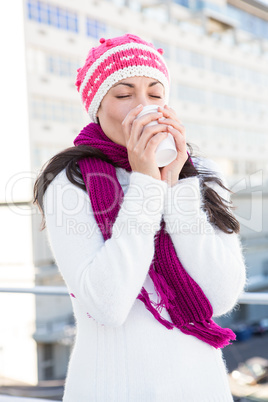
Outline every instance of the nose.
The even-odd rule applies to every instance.
[[[142,94],[142,90],[141,92],[140,90],[137,96],[136,101],[137,105],[142,104],[144,106],[146,106],[148,104],[148,100],[147,96],[143,93]]]
[[[148,94],[146,93],[142,93],[142,91],[140,91],[137,95],[136,99],[137,107],[140,103],[141,104],[144,106],[151,105],[151,104],[155,104],[158,99],[156,98],[150,98]]]

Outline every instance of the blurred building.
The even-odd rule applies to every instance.
[[[24,131],[13,130],[11,139],[16,143],[23,138],[25,149],[18,149],[16,170],[5,169],[5,182],[10,184],[12,176],[17,178],[6,198],[2,197],[0,213],[4,216],[0,235],[13,245],[12,257],[8,247],[0,253],[2,284],[15,286],[56,285],[63,283],[48,246],[45,231],[39,232],[41,216],[32,205],[32,185],[42,165],[58,151],[73,145],[73,139],[89,121],[75,87],[76,71],[83,63],[90,47],[98,45],[100,36],[106,38],[132,32],[162,48],[170,70],[172,79],[170,104],[176,111],[185,126],[188,140],[200,154],[218,162],[225,174],[230,188],[234,191],[233,200],[237,207],[236,214],[241,223],[241,233],[250,274],[249,288],[253,290],[268,289],[268,221],[267,217],[268,139],[268,7],[264,2],[255,0],[180,0],[174,1],[140,0],[134,1],[108,0],[53,0],[47,1],[21,0],[23,7],[16,9],[17,21],[24,22],[20,37],[13,40],[22,48],[20,53],[8,56],[22,68],[13,71],[15,82],[27,75],[27,86],[21,92],[17,108],[25,107]],[[54,378],[64,378],[73,339],[73,320],[71,302],[65,297],[1,294],[0,299],[6,309],[2,316],[7,328],[0,335],[0,377],[32,384]],[[16,175],[23,170],[29,172],[29,183],[20,182]],[[14,11],[10,4],[4,17],[9,21],[14,21]],[[255,311],[243,310],[243,318],[250,320]],[[11,124],[19,128],[21,122],[14,116]],[[17,214],[7,205],[11,201],[15,202]],[[16,230],[9,230],[11,221]],[[17,336],[12,335],[15,327]]]

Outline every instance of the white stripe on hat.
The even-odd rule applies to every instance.
[[[81,97],[81,98],[83,102],[82,95],[83,91],[89,79],[93,74],[94,72],[103,61],[111,55],[115,54],[121,51],[128,49],[136,49],[148,51],[152,52],[154,54],[159,57],[165,66],[167,70],[168,74],[168,76],[170,76],[168,68],[164,59],[160,53],[158,51],[151,47],[147,45],[141,44],[135,42],[131,42],[123,45],[113,47],[100,56],[90,67],[87,72],[85,77],[82,82],[79,90]]]

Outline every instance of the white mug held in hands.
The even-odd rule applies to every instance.
[[[168,137],[162,140],[156,149],[155,153],[156,157],[156,162],[159,168],[167,165],[177,158],[177,151],[174,138],[172,134],[168,133]],[[146,114],[151,113],[158,112],[158,109],[159,105],[148,105],[143,107],[143,110],[136,116],[138,117],[142,116]],[[159,124],[157,120],[154,120],[146,125],[145,127],[157,124]]]

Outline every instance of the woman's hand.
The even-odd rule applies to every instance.
[[[178,182],[178,178],[181,171],[184,165],[188,158],[186,140],[185,132],[185,128],[181,121],[178,118],[175,111],[171,108],[166,105],[163,107],[159,107],[158,110],[163,113],[163,117],[158,119],[159,123],[167,125],[168,128],[168,132],[172,134],[174,138],[177,150],[177,156],[175,160],[169,164],[165,166],[160,168],[161,179],[167,182],[169,186],[173,186]]]
[[[158,124],[145,127],[149,122],[156,120],[164,114],[160,112],[145,114],[144,116],[136,117],[142,111],[142,106],[132,109],[126,116],[122,123],[122,127],[125,139],[129,162],[133,172],[134,171],[149,175],[159,180],[162,180],[160,170],[156,162],[155,153],[156,149],[160,142],[168,136],[168,124]]]

